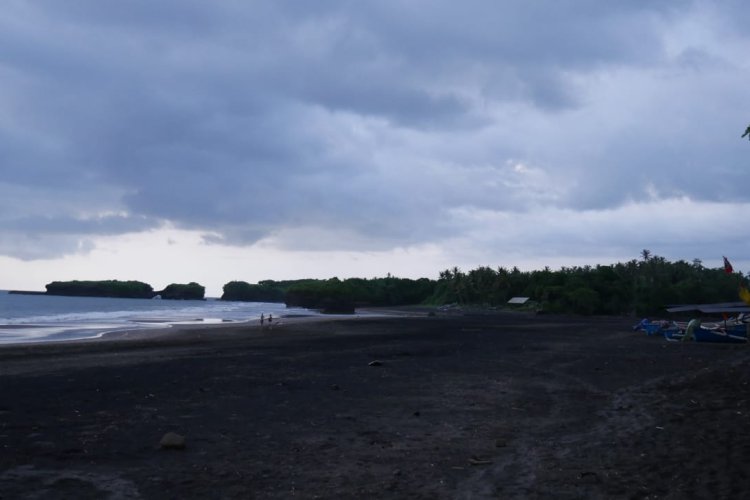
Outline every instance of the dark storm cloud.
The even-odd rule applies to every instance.
[[[4,221],[3,226],[8,231],[21,233],[26,231],[53,234],[108,235],[142,231],[151,228],[152,224],[143,217],[127,217],[119,215],[107,215],[91,219],[80,219],[56,216],[12,218]]]
[[[733,80],[747,73],[721,44],[723,35],[746,45],[747,30],[733,22],[732,3],[723,11],[701,2],[672,2],[665,8],[646,2],[425,2],[232,2],[163,1],[106,2],[76,0],[68,2],[9,2],[0,17],[0,187],[12,216],[0,217],[0,229],[27,237],[53,235],[61,253],[80,250],[81,239],[157,227],[164,222],[208,233],[207,240],[245,245],[286,229],[315,228],[352,235],[325,243],[333,248],[407,245],[461,232],[460,223],[449,216],[456,209],[528,211],[540,206],[604,208],[652,196],[654,185],[662,196],[692,196],[699,199],[747,201],[741,149],[731,141],[738,119],[732,115]],[[716,39],[694,42],[690,25],[707,9],[715,14],[706,30]],[[20,256],[18,247],[4,244],[0,251]],[[67,233],[71,244],[58,242]]]

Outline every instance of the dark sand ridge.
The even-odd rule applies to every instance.
[[[261,332],[257,327],[193,328],[153,338],[139,337],[49,345],[8,346],[0,349],[0,498],[643,498],[738,498],[750,490],[746,463],[750,463],[749,402],[750,348],[743,346],[670,343],[630,331],[633,319],[556,317],[503,313],[295,322]],[[158,441],[170,430],[186,437],[185,450],[161,450]]]

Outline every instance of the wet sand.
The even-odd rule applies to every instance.
[[[286,322],[270,331],[248,326],[196,327],[155,336],[142,333],[85,342],[0,347],[0,498],[622,498],[738,498],[750,490],[746,464],[750,462],[750,350],[749,346],[670,343],[630,331],[634,319],[455,313],[448,316]],[[161,449],[159,440],[170,431],[185,437],[185,449]]]

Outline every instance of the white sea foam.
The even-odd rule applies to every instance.
[[[291,314],[317,314],[307,310],[296,308],[286,308],[284,304],[270,303],[229,302],[216,300],[196,301],[180,301],[75,297],[63,297],[39,295],[19,295],[0,292],[0,343],[36,342],[90,338],[98,337],[105,332],[128,329],[144,329],[176,324],[214,324],[257,320],[262,313],[279,317]]]

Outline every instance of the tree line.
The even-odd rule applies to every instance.
[[[264,280],[255,285],[240,281],[234,281],[226,284],[223,289],[222,300],[264,301],[271,302],[285,302],[287,306],[293,306],[319,310],[329,313],[352,313],[357,306],[389,306],[423,304],[434,294],[436,281],[425,278],[414,280],[389,276],[385,278],[366,279],[362,278],[353,278],[342,280],[335,277],[327,280],[308,279],[284,281]]]
[[[267,280],[252,284],[242,281],[233,281],[224,285],[222,299],[259,302],[283,302],[287,305],[315,309],[330,313],[351,313],[361,306],[443,305],[454,304],[465,306],[502,307],[513,297],[528,297],[532,308],[538,312],[610,315],[647,315],[662,314],[667,305],[730,302],[738,300],[738,289],[745,277],[729,268],[705,268],[700,260],[671,262],[644,249],[639,259],[610,265],[566,267],[554,271],[547,268],[526,272],[513,268],[481,266],[466,272],[456,267],[442,271],[437,280],[423,278],[415,280],[390,276],[384,278],[310,279],[279,281]],[[48,295],[64,295],[149,298],[159,295],[166,299],[204,299],[205,288],[197,283],[173,284],[158,292],[143,282],[109,280],[53,282],[46,286]]]
[[[441,272],[433,300],[438,303],[450,302],[496,306],[504,304],[512,297],[519,296],[529,297],[541,311],[559,313],[618,315],[626,314],[647,315],[663,313],[667,305],[725,302],[736,301],[738,288],[742,275],[738,273],[726,273],[722,268],[710,269],[703,266],[701,260],[671,262],[660,256],[652,256],[646,249],[642,259],[609,265],[565,267],[555,272],[547,268],[524,273],[517,269],[480,267],[465,273],[456,268]]]
[[[240,300],[284,302],[288,305],[319,309],[329,312],[353,312],[357,306],[441,305],[452,304],[493,307],[504,306],[511,297],[529,297],[539,312],[614,315],[630,314],[647,315],[662,313],[667,305],[737,301],[738,286],[744,277],[739,273],[727,273],[721,268],[705,268],[700,260],[671,262],[644,249],[640,259],[609,265],[565,267],[555,271],[548,268],[525,272],[516,268],[492,268],[484,266],[465,272],[457,268],[442,271],[436,281],[425,278],[415,280],[391,277],[367,279],[357,278],[342,280],[335,278],[324,280],[262,281],[256,285],[235,281],[224,285],[223,300]]]

